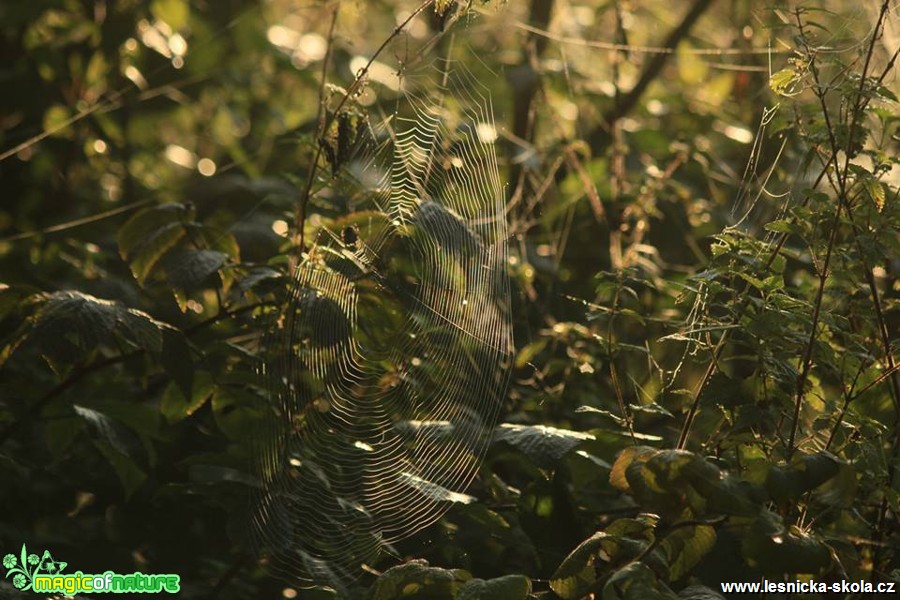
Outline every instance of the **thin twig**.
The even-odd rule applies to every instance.
[[[305,190],[298,206],[295,226],[298,246],[302,252],[304,244],[304,226],[306,219],[307,202],[322,152],[322,138],[327,131],[326,120],[327,114],[325,92],[329,65],[334,43],[334,35],[340,7],[340,0],[334,6],[328,33],[325,55],[322,62],[321,77],[319,89],[319,102],[317,116],[316,145],[317,151],[308,171]]]
[[[152,199],[146,198],[110,210],[44,228],[39,230],[24,232],[0,239],[0,244],[19,241],[47,234],[60,232],[96,222],[136,209],[143,207],[152,203]]]
[[[712,4],[715,0],[697,0],[685,15],[681,22],[670,33],[662,46],[669,51],[655,53],[644,68],[637,82],[631,90],[619,99],[610,111],[605,114],[602,122],[590,135],[588,139],[593,155],[599,155],[603,153],[610,141],[609,132],[609,125],[630,113],[648,87],[656,78],[662,70],[674,50],[678,45],[689,33],[698,20]],[[628,50],[627,45],[624,50]]]

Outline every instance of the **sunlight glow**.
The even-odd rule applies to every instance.
[[[213,175],[216,173],[217,167],[214,161],[208,158],[201,158],[197,164],[197,168],[200,174],[208,177]]]
[[[270,43],[281,48],[292,50],[299,44],[300,37],[300,33],[282,25],[273,25],[267,31],[267,38]]]
[[[275,220],[272,225],[272,231],[280,236],[286,236],[288,232],[288,223],[283,220]]]
[[[165,152],[165,156],[167,160],[179,166],[189,169],[193,169],[196,165],[196,156],[189,150],[181,146],[173,144],[167,146]]]
[[[375,60],[369,67],[367,74],[368,78],[381,84],[393,91],[400,91],[400,80],[397,71],[384,63]],[[366,66],[369,61],[366,57],[359,55],[350,60],[350,70],[355,76],[359,75]]]
[[[498,138],[498,134],[493,124],[481,122],[476,125],[476,132],[480,142],[486,144],[493,144]]]
[[[266,34],[269,42],[285,54],[290,55],[292,64],[298,68],[302,68],[313,62],[323,60],[327,53],[328,47],[327,40],[321,35],[315,32],[303,34],[296,30],[284,25],[274,25],[269,27]]]
[[[149,87],[148,83],[140,71],[132,65],[128,65],[124,70],[123,74],[139,88],[139,89],[144,90]]]
[[[726,124],[719,121],[713,122],[713,129],[718,132],[735,141],[743,144],[747,144],[752,142],[754,138],[754,132],[745,127],[736,125]]]

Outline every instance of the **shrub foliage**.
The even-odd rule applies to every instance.
[[[896,3],[854,6],[823,0],[762,9],[751,2],[694,1],[680,13],[663,2],[322,2],[89,2],[57,0],[0,7],[4,83],[0,170],[6,201],[0,207],[0,457],[1,551],[43,547],[83,572],[178,572],[185,597],[294,597],[253,550],[248,529],[253,432],[266,391],[257,371],[262,322],[286,303],[296,262],[322,228],[365,221],[334,182],[366,117],[390,111],[395,97],[382,71],[413,69],[436,34],[492,94],[508,202],[516,352],[502,420],[469,495],[453,495],[447,515],[368,566],[348,594],[371,598],[548,599],[717,598],[725,581],[900,581],[900,372],[900,218]],[[339,593],[325,585],[299,590],[301,598],[335,598]]]

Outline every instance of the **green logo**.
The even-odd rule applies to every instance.
[[[42,556],[28,552],[24,543],[19,556],[11,553],[5,555],[2,560],[3,567],[7,569],[6,578],[12,578],[12,585],[22,591],[33,591],[37,593],[62,593],[69,596],[79,593],[176,593],[180,591],[180,576],[173,574],[145,574],[138,572],[123,575],[108,570],[102,574],[87,574],[77,571],[73,574],[62,574],[68,563],[55,560],[46,549]]]

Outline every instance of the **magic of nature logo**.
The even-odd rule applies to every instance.
[[[176,593],[180,591],[180,576],[175,574],[145,574],[138,572],[123,574],[107,571],[101,574],[91,574],[78,571],[72,574],[62,573],[69,563],[55,560],[46,549],[42,555],[29,553],[24,543],[18,556],[10,552],[2,557],[2,565],[7,571],[5,577],[11,580],[13,586],[22,591],[32,591],[36,593],[61,593],[69,596],[79,593]]]

